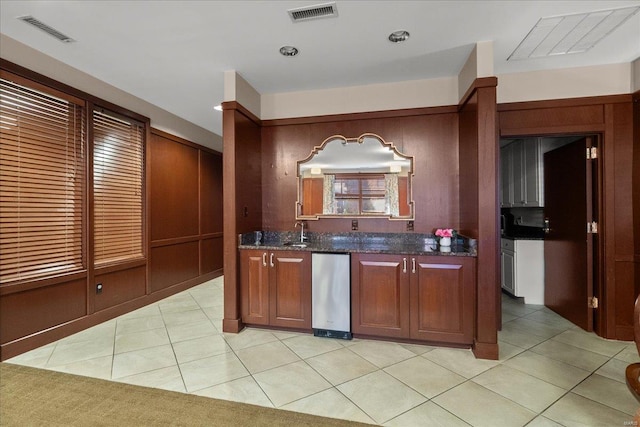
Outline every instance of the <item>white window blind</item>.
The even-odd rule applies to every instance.
[[[94,150],[93,160],[94,196],[94,257],[96,266],[135,259],[143,257],[143,240],[142,219],[143,215],[144,131],[143,124],[121,118],[106,111],[95,110],[93,114]]]
[[[85,151],[84,118],[82,101],[73,102],[51,89],[51,93],[30,88],[17,83],[24,81],[2,71],[0,81],[0,284],[4,284],[76,271],[84,269],[83,254],[83,197],[85,181]]]

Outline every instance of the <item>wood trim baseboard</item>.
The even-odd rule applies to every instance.
[[[223,321],[223,332],[228,333],[238,333],[244,328],[244,324],[243,324],[241,319],[240,318],[236,319],[232,319],[224,318]]]

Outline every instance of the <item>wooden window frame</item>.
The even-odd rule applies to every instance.
[[[64,99],[68,99],[85,106],[85,137],[86,164],[85,171],[86,177],[82,201],[84,209],[83,214],[84,223],[82,240],[83,244],[84,269],[78,272],[53,274],[43,277],[0,283],[0,295],[4,295],[57,284],[79,279],[85,277],[90,288],[94,276],[101,273],[120,271],[147,263],[149,243],[148,238],[148,197],[147,154],[151,131],[149,118],[60,82],[1,58],[0,59],[0,71],[15,76],[16,82],[33,89],[45,92]],[[143,201],[142,206],[142,246],[143,258],[132,261],[124,261],[105,266],[95,267],[93,249],[93,177],[92,164],[93,136],[91,126],[92,111],[96,108],[103,108],[126,119],[138,121],[144,125],[144,166],[142,190]],[[88,298],[89,309],[91,312],[92,301]]]
[[[335,177],[336,182],[340,180],[358,180],[358,193],[354,193],[343,195],[334,194],[336,201],[341,200],[358,200],[358,212],[352,215],[379,215],[384,214],[384,210],[380,211],[363,212],[363,201],[369,199],[385,199],[386,196],[384,188],[381,194],[375,193],[363,195],[362,184],[364,180],[373,179],[380,179],[384,186],[385,175],[381,173],[358,173],[356,174],[336,174]]]

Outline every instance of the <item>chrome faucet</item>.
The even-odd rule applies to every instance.
[[[306,237],[304,234],[304,222],[302,221],[298,221],[300,222],[296,222],[294,227],[300,226],[301,227],[300,238],[300,242],[303,243],[305,242],[306,238]]]

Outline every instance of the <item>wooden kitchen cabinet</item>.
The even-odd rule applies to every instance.
[[[405,338],[437,342],[463,344],[471,344],[473,340],[475,312],[475,291],[476,259],[471,257],[416,256],[404,255],[370,254],[352,254],[352,328],[354,333],[385,337]]]
[[[253,250],[242,250],[240,255],[241,269],[241,297],[242,305],[241,310],[243,323],[276,326],[300,329],[311,329],[311,254],[305,251]]]
[[[352,281],[351,285],[352,299],[352,332],[356,334],[362,334],[385,337],[392,337],[407,338],[409,334],[409,280],[408,269],[409,257],[400,255],[353,253],[351,258]]]
[[[411,256],[410,291],[410,338],[416,339],[450,343],[469,344],[473,342],[475,312],[475,277],[476,259],[469,257]]]

